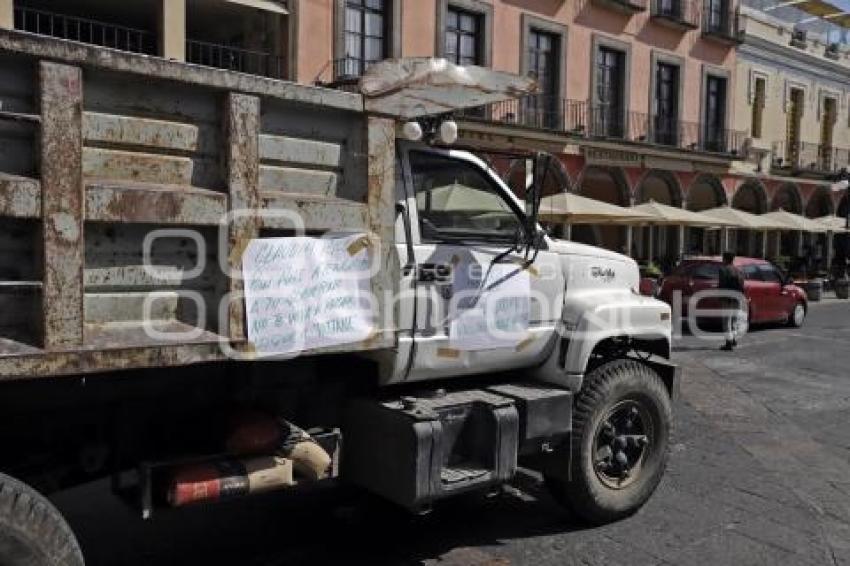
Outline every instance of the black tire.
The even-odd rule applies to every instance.
[[[84,560],[78,543],[70,528],[55,507],[45,498],[29,486],[4,474],[0,474],[0,563],[4,566],[84,566]]]
[[[798,301],[789,313],[788,316],[787,326],[794,328],[798,328],[802,326],[806,316],[807,312],[804,304],[802,301]],[[798,308],[802,310],[802,316],[798,319],[797,312]]]
[[[669,394],[660,377],[647,365],[631,360],[617,360],[598,367],[587,376],[585,384],[575,399],[571,448],[570,479],[559,476],[546,475],[546,484],[555,499],[583,519],[594,524],[608,523],[633,514],[648,500],[658,485],[666,468],[672,424],[672,410]],[[595,462],[599,439],[604,437],[604,420],[610,421],[625,407],[639,411],[641,427],[648,443],[639,448],[628,448],[632,456],[639,450],[639,455],[633,458],[636,463],[631,473],[616,486],[610,485],[617,482],[598,469]]]

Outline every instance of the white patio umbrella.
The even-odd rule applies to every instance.
[[[561,193],[543,198],[540,205],[540,217],[545,220],[561,222],[572,224],[613,224],[630,225],[639,224],[648,220],[648,215],[637,212],[631,208],[627,208],[585,197],[572,193]]]
[[[540,218],[545,221],[564,223],[565,238],[570,239],[571,235],[571,225],[576,224],[597,224],[618,225],[627,226],[626,248],[630,251],[632,237],[631,226],[644,222],[648,217],[631,209],[592,199],[572,193],[561,193],[542,198],[540,208]]]
[[[652,200],[648,202],[631,208],[651,218],[645,223],[651,226],[679,226],[679,255],[683,255],[684,239],[684,230],[686,226],[707,227],[718,227],[724,224],[720,221],[688,210],[667,205]],[[649,258],[652,259],[654,243],[653,230],[650,228],[649,243]]]
[[[801,215],[795,214],[779,209],[779,210],[761,215],[762,218],[785,226],[784,230],[793,231],[819,233],[823,233],[828,231],[824,224],[812,219],[807,218]]]
[[[846,218],[830,215],[831,216],[826,216],[815,219],[816,222],[824,224],[829,232],[838,233],[848,232],[846,225]]]
[[[828,269],[831,269],[834,253],[834,243],[833,234],[842,234],[848,232],[846,218],[830,215],[815,219],[815,221],[824,225],[827,229],[827,236],[826,240],[827,248],[827,263]]]
[[[728,247],[728,227],[732,227],[763,232],[764,236],[762,255],[766,257],[767,232],[771,230],[786,230],[786,225],[777,221],[764,217],[764,215],[755,215],[726,205],[707,210],[700,212],[702,214],[720,221],[724,222],[723,239],[723,248]]]
[[[827,232],[826,227],[821,223],[798,214],[791,213],[782,209],[762,215],[763,218],[785,225],[784,231],[792,231],[800,233],[800,246],[802,246],[803,238],[801,233],[823,233]]]

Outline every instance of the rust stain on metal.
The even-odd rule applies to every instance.
[[[437,357],[441,358],[450,359],[459,359],[462,353],[458,350],[450,348],[438,348],[437,353]]]
[[[86,182],[87,187],[86,200],[86,220],[109,222],[140,222],[170,224],[214,225],[219,222],[226,209],[226,194],[184,186],[154,185],[131,183],[116,183],[108,181],[91,180]]]
[[[43,61],[40,65],[40,93],[42,128],[40,157],[43,217],[42,228],[44,252],[43,319],[43,341],[46,349],[52,349],[80,345],[83,340],[83,213],[84,195],[82,177],[82,74],[79,68]]]
[[[261,204],[259,189],[260,159],[259,155],[260,101],[257,97],[232,93],[227,96],[225,123],[226,128],[228,183],[230,198],[230,210],[239,214],[230,219],[229,229],[229,266],[232,271],[241,271],[242,256],[250,240],[258,237],[260,222],[257,212]],[[244,300],[235,300],[230,302],[228,319],[229,337],[235,341],[246,337]],[[229,290],[233,293],[242,292],[243,284],[241,279],[229,278]]]
[[[395,182],[396,176],[395,145],[395,122],[388,119],[369,117],[367,129],[368,187],[367,200],[370,232],[375,235],[380,245],[373,247],[373,261],[378,261],[380,268],[372,279],[372,292],[377,297],[384,297],[387,293],[397,297],[399,281],[391,275],[398,272],[399,268],[397,255],[393,251],[395,215]],[[396,338],[397,321],[393,319],[393,312],[388,309],[385,301],[379,301],[376,318],[382,326],[377,332],[389,334],[384,339]]]
[[[93,142],[190,152],[198,151],[199,146],[199,128],[195,125],[155,119],[133,117],[93,112],[84,112],[83,130],[84,140],[88,143]]]
[[[86,147],[83,153],[83,174],[87,177],[95,178],[124,179],[141,182],[181,185],[191,185],[194,164],[191,158],[187,157],[162,155],[132,151],[125,151]]]
[[[42,209],[40,184],[38,180],[15,176],[0,174],[0,215],[21,218],[37,218],[41,216]]]

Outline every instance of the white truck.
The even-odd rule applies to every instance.
[[[509,483],[520,466],[541,472],[554,497],[594,524],[618,519],[638,509],[657,487],[665,468],[679,372],[671,362],[671,308],[639,294],[636,262],[616,253],[548,237],[536,220],[549,155],[525,154],[534,173],[524,202],[474,153],[448,148],[457,131],[450,112],[520,95],[534,87],[528,79],[429,59],[380,63],[362,80],[363,95],[314,88],[0,29],[0,341],[0,471],[0,564],[83,564],[73,531],[43,495],[109,476],[115,492],[152,520],[160,510],[324,482],[356,485],[418,513],[446,497]]]

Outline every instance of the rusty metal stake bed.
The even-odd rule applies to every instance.
[[[162,508],[337,479],[369,490],[417,512],[453,494],[492,488],[512,479],[519,464],[541,470],[554,495],[592,522],[610,521],[632,512],[648,499],[663,474],[678,372],[670,363],[670,308],[637,294],[637,265],[619,254],[549,238],[535,221],[544,179],[557,160],[542,154],[528,155],[528,202],[522,203],[484,162],[469,152],[435,147],[434,140],[450,143],[458,132],[450,112],[528,93],[532,80],[477,68],[459,68],[437,60],[405,60],[377,65],[361,82],[363,95],[306,86],[0,29],[0,438],[0,492],[42,509],[58,535],[45,541],[19,511],[0,506],[0,563],[82,564],[80,549],[62,517],[39,495],[111,475],[116,494],[131,498],[147,518]],[[273,256],[308,249],[309,253],[269,262],[279,284],[300,287],[305,305],[319,295],[321,307],[253,300],[250,295],[271,282],[255,278],[253,263]],[[315,282],[361,257],[376,265],[356,290],[376,299],[366,305],[324,292],[350,285],[341,278],[322,287]],[[307,336],[298,356],[267,351],[270,327]],[[347,314],[348,318],[321,319],[323,305]],[[334,263],[318,259],[340,251],[340,241],[349,255]],[[262,304],[279,309],[263,319]],[[357,337],[335,342],[334,331]]]

